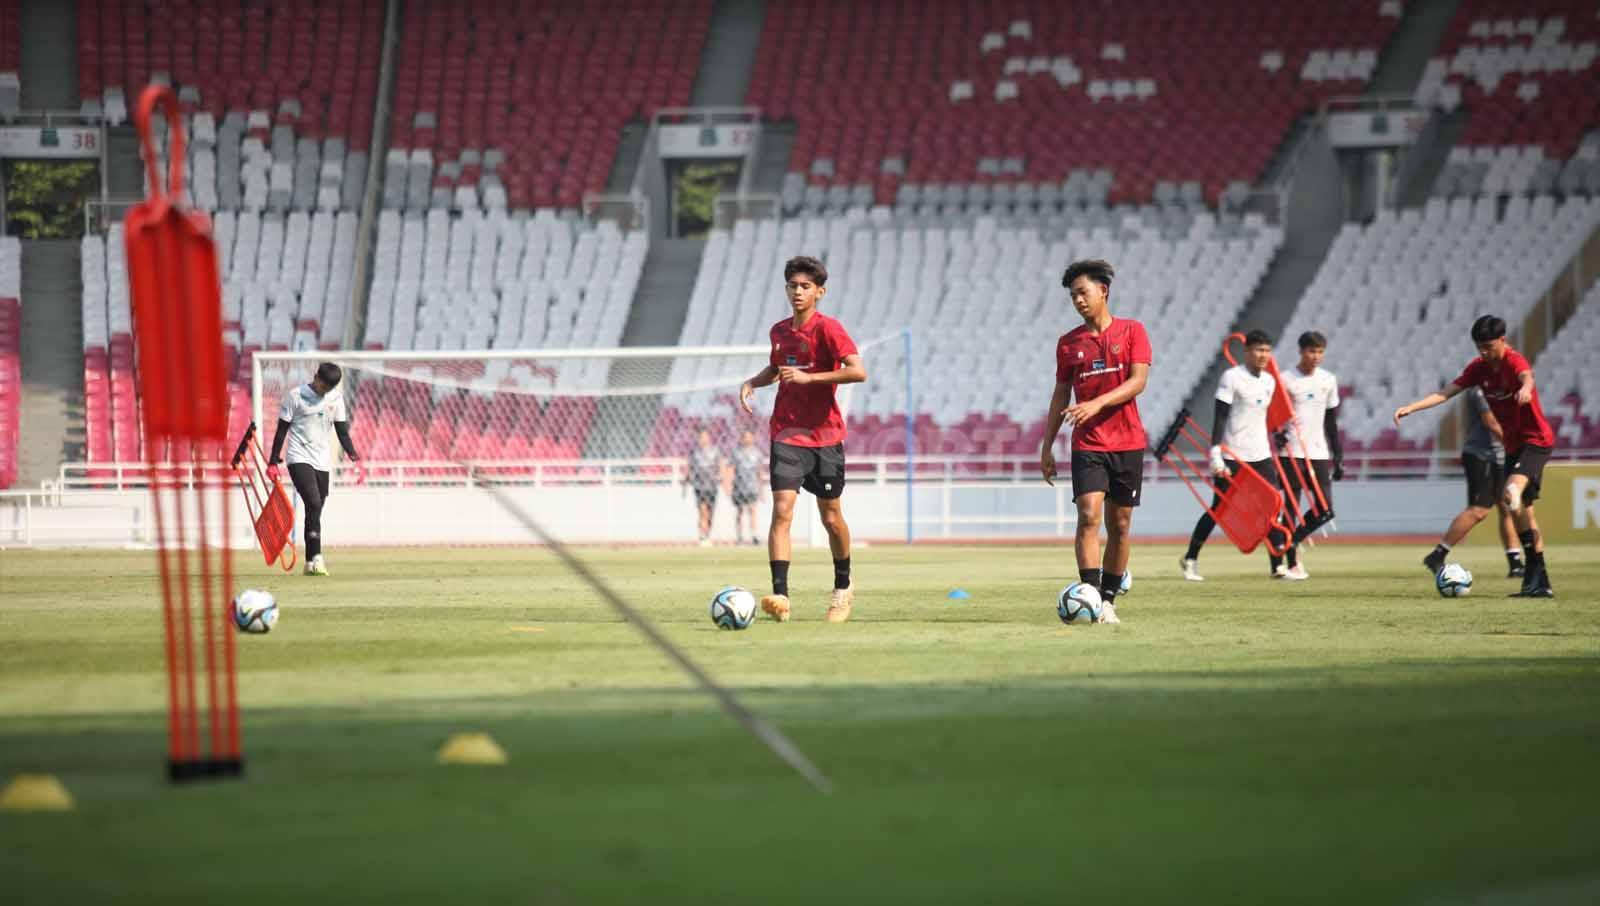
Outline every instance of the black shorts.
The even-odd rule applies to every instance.
[[[741,508],[756,505],[758,498],[758,494],[755,490],[746,491],[739,489],[735,489],[731,496],[732,503],[737,507]]]
[[[717,492],[716,488],[708,489],[695,488],[694,490],[696,501],[698,506],[705,506],[714,507],[717,497]]]
[[[771,445],[770,462],[770,486],[773,491],[795,491],[803,488],[820,499],[836,499],[842,495],[845,483],[845,457],[842,443],[827,447],[807,447],[775,442]]]
[[[1552,452],[1552,447],[1527,444],[1514,454],[1508,452],[1506,473],[1508,477],[1512,475],[1524,475],[1529,480],[1521,496],[1522,504],[1532,504],[1537,500],[1541,487],[1543,470]]]
[[[1498,458],[1492,455],[1487,456],[1470,453],[1462,453],[1461,462],[1467,484],[1467,506],[1486,509],[1494,507],[1499,498],[1504,482],[1503,470]]]
[[[1072,451],[1070,467],[1074,501],[1082,494],[1104,492],[1109,500],[1117,505],[1129,507],[1137,506],[1142,485],[1144,450],[1125,451]]]
[[[1321,509],[1317,497],[1317,490],[1321,491],[1321,500],[1330,511],[1333,506],[1331,464],[1330,460],[1312,460],[1283,457],[1278,457],[1278,464],[1286,480],[1285,499],[1291,509],[1295,509],[1303,493],[1309,508]],[[1309,476],[1315,477],[1315,487],[1310,486]],[[1302,482],[1301,476],[1307,476],[1307,480]]]

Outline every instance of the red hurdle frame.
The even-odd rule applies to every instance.
[[[1174,470],[1203,508],[1241,552],[1249,554],[1264,542],[1272,555],[1281,556],[1287,551],[1291,530],[1283,522],[1283,495],[1266,478],[1226,446],[1222,446],[1223,454],[1238,463],[1240,469],[1228,479],[1228,488],[1222,489],[1214,482],[1209,472],[1197,465],[1176,446],[1180,437],[1201,452],[1197,458],[1203,459],[1213,440],[1185,409],[1180,411],[1176,420],[1154,451],[1157,458]],[[1214,509],[1196,486],[1196,481],[1207,486],[1220,502]],[[1273,544],[1272,535],[1274,530],[1281,532],[1285,540],[1282,545]]]
[[[267,475],[267,459],[257,439],[257,426],[250,422],[229,463],[235,478],[242,492],[258,543],[268,566],[279,563],[285,571],[291,571],[297,562],[297,552],[292,540],[294,513],[292,503],[282,485]]]
[[[173,782],[239,775],[243,772],[237,699],[235,644],[229,607],[233,577],[227,534],[231,525],[225,466],[229,401],[223,350],[220,282],[209,218],[181,204],[185,142],[176,98],[170,88],[152,85],[141,94],[135,115],[150,184],[150,197],[127,212],[124,222],[132,317],[137,337],[137,371],[147,467],[156,530],[168,676],[168,775]],[[159,107],[167,122],[170,165],[164,191],[152,129],[152,117]],[[197,687],[197,633],[206,674],[204,706]],[[220,514],[210,512],[215,498],[220,497]]]

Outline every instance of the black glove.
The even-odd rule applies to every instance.
[[[1342,480],[1344,476],[1344,472],[1342,466],[1342,461],[1335,461],[1332,469],[1331,476],[1332,480],[1336,482]]]

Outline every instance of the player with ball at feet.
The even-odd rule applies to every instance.
[[[790,258],[784,269],[785,291],[793,314],[771,327],[770,364],[741,385],[739,399],[744,411],[750,414],[755,388],[780,383],[771,419],[770,486],[774,497],[768,544],[773,593],[761,599],[761,610],[780,623],[790,619],[788,588],[793,510],[801,487],[815,495],[834,561],[834,586],[826,617],[829,623],[844,623],[851,615],[854,590],[850,573],[850,532],[842,512],[841,499],[845,484],[843,443],[847,430],[836,400],[837,385],[865,381],[867,374],[856,345],[840,323],[816,310],[826,291],[827,271],[821,262],[809,256]]]
[[[1040,455],[1041,476],[1052,486],[1058,471],[1052,447],[1063,422],[1071,422],[1071,477],[1077,513],[1076,555],[1080,581],[1099,590],[1105,606],[1098,622],[1119,623],[1114,606],[1129,560],[1132,511],[1139,503],[1146,438],[1135,399],[1146,387],[1153,352],[1144,326],[1137,320],[1112,318],[1107,302],[1115,270],[1101,259],[1072,262],[1061,280],[1083,324],[1059,338],[1056,349],[1056,379]],[[1104,521],[1107,538],[1103,559],[1098,532]]]

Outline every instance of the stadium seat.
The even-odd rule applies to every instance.
[[[1013,30],[1003,14],[975,0],[863,10],[848,0],[786,0],[770,3],[747,99],[771,119],[793,119],[798,127],[790,168],[826,184],[853,185],[872,178],[879,204],[894,204],[900,183],[1057,182],[1079,167],[1108,171],[1089,196],[1100,203],[1148,202],[1154,182],[1196,180],[1211,203],[1229,180],[1257,181],[1294,119],[1331,95],[1356,92],[1369,76],[1396,19],[1377,8],[1304,4],[1287,9],[1261,0],[1234,0],[1202,7],[1158,0],[1113,9],[1037,8]],[[831,35],[827,59],[792,54],[789,49],[818,31]],[[1084,117],[1097,123],[1096,141],[1083,143],[1067,132]],[[903,162],[904,173],[879,173],[886,158]],[[1251,96],[1248,108],[1225,103],[1226,96]],[[1205,139],[1226,127],[1231,141],[1220,144]],[[1264,65],[1238,67],[1240,56]],[[995,160],[1012,161],[993,173]]]

